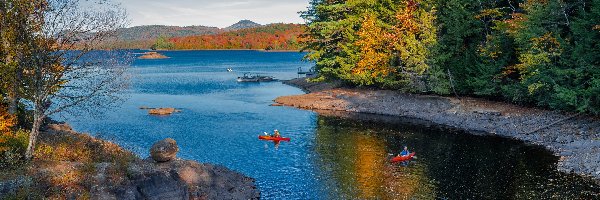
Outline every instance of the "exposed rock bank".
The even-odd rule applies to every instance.
[[[554,152],[560,158],[558,169],[565,172],[571,172],[586,176],[593,176],[599,183],[600,177],[600,119],[593,117],[562,113],[540,109],[522,107],[505,103],[496,102],[473,98],[460,98],[407,94],[396,91],[341,88],[319,90],[315,83],[308,83],[303,79],[297,79],[286,83],[313,92],[308,94],[301,95],[280,97],[275,100],[276,104],[312,110],[337,111],[378,114],[414,118],[461,129],[477,135],[494,135],[521,140],[532,144],[541,145]]]
[[[140,55],[139,59],[165,59],[170,58],[157,52],[147,52],[145,53],[141,56]]]
[[[149,109],[148,113],[151,115],[172,115],[170,114],[181,112],[181,110],[178,110],[174,108],[151,108],[153,109]]]

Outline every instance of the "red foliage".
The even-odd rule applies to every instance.
[[[279,50],[300,50],[299,39],[299,35],[304,32],[304,25],[294,24],[271,24],[266,26],[254,28],[244,29],[236,31],[222,33],[214,35],[204,35],[181,37],[171,38],[170,40],[174,45],[176,49],[256,49]]]

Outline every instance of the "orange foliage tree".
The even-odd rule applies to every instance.
[[[5,105],[0,105],[0,151],[4,151],[8,149],[2,145],[1,144],[5,142],[6,142],[6,138],[11,137],[13,133],[12,130],[14,126],[16,126],[17,121],[15,116],[10,114],[9,114],[8,110]]]
[[[374,78],[385,77],[396,70],[390,66],[389,62],[390,56],[390,52],[387,47],[388,46],[386,34],[387,34],[384,29],[376,24],[377,22],[376,18],[372,13],[365,16],[361,27],[357,34],[359,38],[355,43],[359,48],[359,54],[360,59],[352,71],[354,75],[355,82],[365,85],[369,85],[373,84]]]

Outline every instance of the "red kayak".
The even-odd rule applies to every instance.
[[[260,135],[257,137],[261,140],[278,141],[288,141],[289,143],[290,139],[291,138],[280,137],[264,136]]]
[[[395,163],[405,161],[412,159],[415,154],[414,152],[408,155],[404,156],[397,156],[391,159],[390,161],[393,163]]]

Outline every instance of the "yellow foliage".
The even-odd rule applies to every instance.
[[[429,55],[429,48],[437,42],[437,29],[435,25],[435,8],[428,10],[420,7],[422,2],[418,0],[409,0],[404,2],[406,4],[399,8],[396,14],[396,19],[399,21],[393,27],[389,39],[392,44],[393,48],[397,53],[402,62],[403,71],[410,74],[415,74],[422,75],[429,67],[427,62]]]
[[[528,86],[528,91],[530,95],[534,95],[536,92],[537,91],[541,88],[542,88],[546,86],[545,84],[538,81],[538,82],[532,84]]]
[[[366,15],[364,18],[361,28],[358,32],[359,40],[355,43],[360,49],[360,53],[361,57],[356,66],[353,70],[353,74],[363,76],[369,76],[373,78],[377,77],[386,76],[394,71],[394,69],[390,68],[389,63],[390,56],[386,51],[386,41],[387,39],[386,34],[383,29],[376,24],[376,17],[372,15]]]
[[[6,107],[2,105],[0,105],[0,134],[10,133],[11,132],[13,127],[16,125],[17,121],[15,116],[8,113],[8,111]]]
[[[397,16],[396,17],[399,21],[400,22],[400,26],[398,26],[398,31],[405,31],[413,33],[419,32],[419,29],[418,24],[415,18],[415,11],[417,10],[417,6],[418,6],[417,2],[410,0],[406,1],[405,2],[406,6],[398,12]]]
[[[548,53],[553,55],[560,54],[562,51],[560,45],[560,44],[556,38],[552,36],[552,32],[549,32],[540,37],[535,38],[531,39],[531,40],[533,44],[533,49]]]
[[[12,129],[16,124],[16,119],[14,115],[9,114],[5,106],[1,105],[0,106],[0,152],[4,151],[9,150],[9,146],[1,145],[7,142],[8,138],[12,137],[13,136]]]
[[[513,13],[512,15],[511,13],[511,18],[504,21],[504,22],[507,26],[507,33],[513,35],[519,33],[524,27],[523,23],[528,20],[526,15],[522,13]]]
[[[504,15],[503,12],[500,11],[500,8],[495,8],[493,9],[483,9],[479,14],[474,17],[477,19],[483,19],[487,18],[496,19],[501,17]]]

